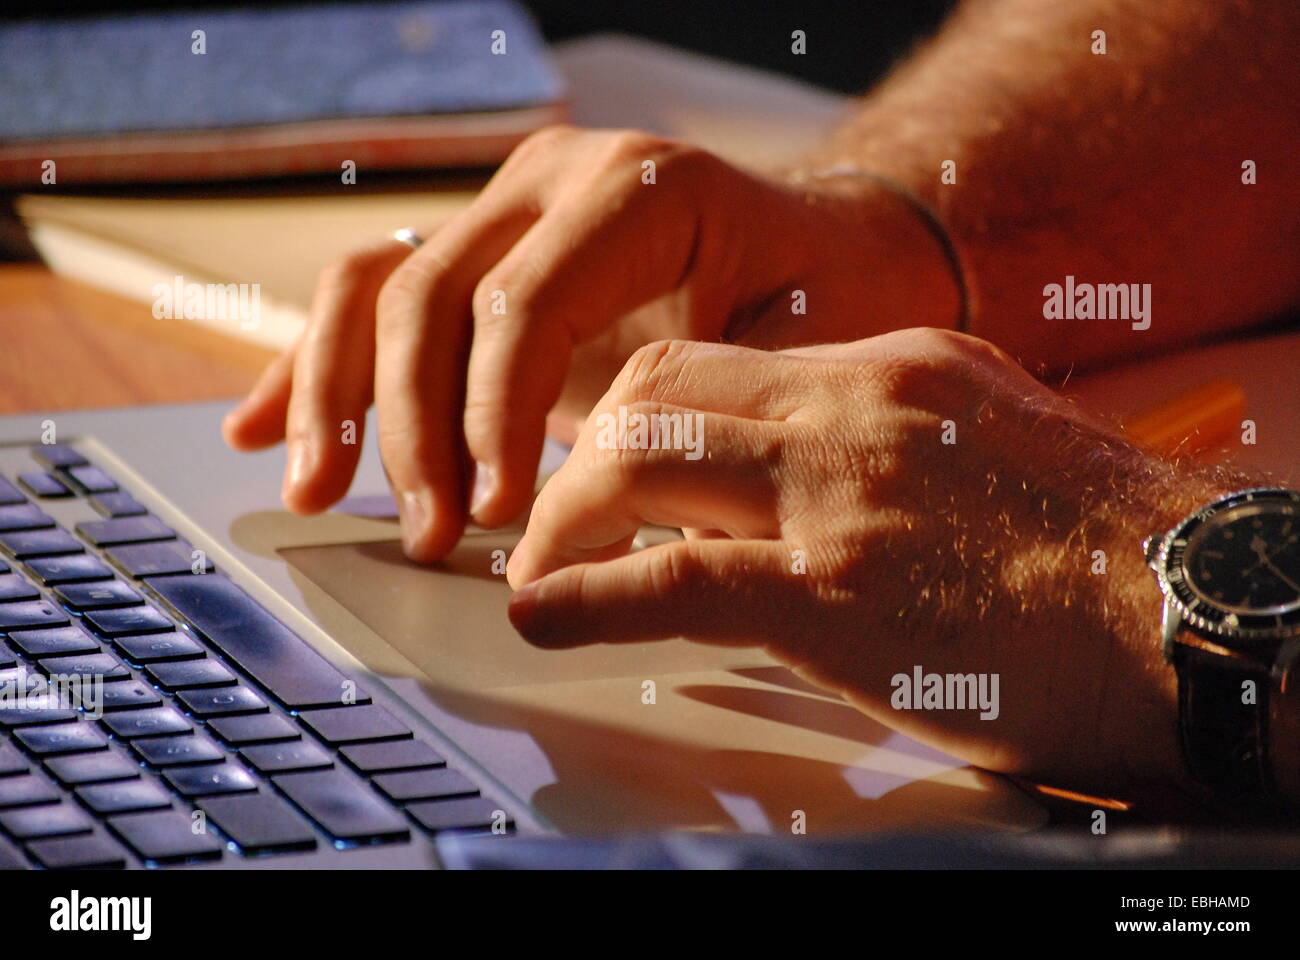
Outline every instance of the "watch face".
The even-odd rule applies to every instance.
[[[1172,593],[1192,623],[1220,634],[1279,636],[1300,625],[1300,495],[1282,491],[1252,491],[1229,498],[1196,514],[1171,535],[1166,548],[1165,578]]]

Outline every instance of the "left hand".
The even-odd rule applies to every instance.
[[[1090,791],[1127,791],[1142,783],[1180,784],[1173,675],[1159,654],[1159,593],[1143,562],[1139,542],[1218,493],[1212,485],[1134,447],[1106,426],[1036,381],[998,349],[971,336],[913,328],[847,344],[771,353],[725,345],[666,340],[638,350],[588,419],[568,460],[543,489],[508,567],[512,621],[528,640],[545,648],[683,636],[708,643],[760,646],[806,678],[839,693],[874,718],[980,766]],[[978,710],[902,710],[891,707],[891,677],[923,673],[998,674],[1000,702],[996,719],[981,720]],[[608,417],[679,413],[703,421],[702,456],[691,460],[684,450],[611,449]],[[636,530],[645,523],[683,527],[687,539],[628,554]],[[1105,573],[1096,573],[1097,551],[1104,551]]]

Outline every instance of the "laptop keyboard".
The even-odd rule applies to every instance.
[[[514,830],[509,815],[397,718],[248,595],[206,557],[71,446],[57,444],[32,447],[33,469],[0,479],[0,692],[0,766],[0,861],[47,868],[95,868],[184,863],[411,841],[415,832]],[[65,529],[41,509],[42,501],[84,497],[102,518]],[[14,696],[37,675],[51,685],[82,684],[81,700]]]

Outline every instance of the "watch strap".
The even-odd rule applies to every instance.
[[[1265,800],[1276,794],[1269,759],[1269,668],[1244,657],[1222,653],[1179,641],[1174,645],[1173,658],[1178,677],[1179,699],[1179,736],[1183,755],[1192,775],[1211,789],[1219,799],[1234,801]],[[1254,683],[1255,703],[1242,702],[1246,680]]]

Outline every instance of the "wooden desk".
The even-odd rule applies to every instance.
[[[57,277],[38,264],[0,265],[0,414],[154,404],[166,404],[240,397],[274,355],[271,351],[205,329],[189,321],[153,319],[148,307]]]

